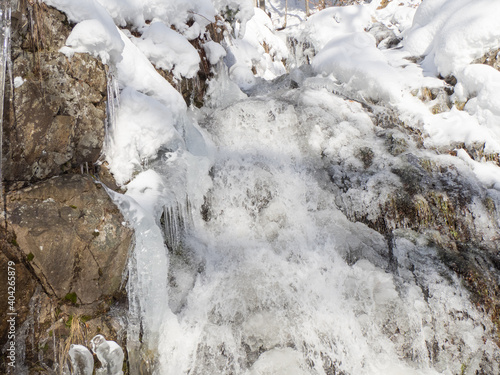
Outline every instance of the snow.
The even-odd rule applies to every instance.
[[[132,89],[128,87],[121,92],[120,105],[117,115],[117,121],[113,134],[113,146],[107,155],[111,169],[114,173],[115,179],[119,184],[123,184],[130,180],[134,172],[142,169],[143,164],[148,162],[151,157],[155,159],[160,148],[165,152],[171,152],[183,147],[184,141],[174,126],[174,117],[170,109],[157,100]]]
[[[86,52],[100,58],[105,64],[109,62],[116,63],[120,60],[124,45],[120,37],[119,32],[112,19],[100,3],[95,0],[84,0],[80,1],[76,4],[69,0],[46,0],[46,4],[57,8],[65,12],[69,20],[77,23],[73,29],[66,42],[66,46],[60,50],[70,57],[76,52]]]
[[[492,115],[500,116],[500,95],[497,94],[500,92],[500,72],[490,66],[477,64],[471,64],[462,70],[457,76],[458,83],[455,88],[455,92],[461,92],[459,100],[464,102],[468,100],[465,110],[473,114],[481,109],[490,111]]]
[[[391,101],[396,99],[402,95],[401,78],[399,72],[390,66],[385,56],[376,46],[374,37],[369,34],[360,32],[353,32],[339,36],[330,40],[312,61],[312,66],[315,71],[326,75],[331,74],[340,81],[346,84],[346,88],[352,92],[356,92],[362,97],[368,97],[373,99]]]
[[[203,45],[204,50],[211,65],[215,65],[219,62],[221,58],[226,56],[226,51],[220,44],[213,41],[209,41],[204,44]]]
[[[415,13],[422,0],[405,0],[403,1],[390,1],[385,8],[375,10],[375,18],[393,30],[399,35],[407,29],[412,26]]]
[[[423,64],[427,70],[433,74],[440,74],[444,76],[456,74],[468,64],[491,50],[500,48],[500,30],[497,23],[500,18],[500,2],[487,0],[424,0],[417,10],[413,22],[413,26],[406,32],[404,44],[406,49],[414,56],[426,56]]]
[[[478,162],[474,160],[469,156],[465,150],[459,149],[457,152],[457,156],[462,160],[472,169],[474,173],[477,177],[483,184],[489,188],[500,190],[500,175],[498,166],[492,162]]]
[[[129,87],[153,97],[161,102],[169,108],[175,119],[177,119],[185,113],[186,105],[180,93],[158,73],[146,56],[134,45],[124,32],[119,31],[125,46],[122,54],[122,58],[116,66],[120,88]]]
[[[70,58],[75,53],[89,53],[101,59],[105,64],[112,60],[118,61],[123,48],[123,42],[116,38],[115,32],[110,32],[99,20],[93,19],[82,21],[75,26],[72,31],[66,42],[66,46],[60,50]]]
[[[349,5],[351,6],[327,8],[311,16],[305,23],[303,32],[312,43],[317,51],[321,50],[331,39],[347,34],[363,32],[370,25],[372,21],[370,8],[362,5]]]
[[[256,76],[261,77],[268,80],[273,79],[287,72],[283,62],[288,56],[288,49],[283,35],[276,35],[274,32],[274,27],[268,16],[260,9],[255,9],[255,15],[247,22],[245,32],[241,39],[234,40],[228,48],[228,53],[225,60],[227,65],[230,69],[231,78],[236,82],[241,89],[247,90],[254,86],[256,82],[252,69],[256,70]]]
[[[464,143],[467,145],[473,145],[476,143],[485,143],[485,147],[487,151],[500,150],[500,139],[496,136],[487,128],[482,126],[478,123],[477,119],[466,112],[460,111],[454,107],[450,111],[427,118],[427,123],[423,126],[429,137],[426,141],[426,145],[432,147],[445,147],[449,145]]]
[[[143,28],[148,23],[145,21],[158,21],[173,26],[184,35],[188,35],[193,38],[198,36],[202,32],[207,24],[213,21],[216,11],[210,0],[189,0],[180,2],[175,0],[127,0],[126,2],[118,0],[101,0],[102,4],[113,18],[116,24],[123,27],[128,24],[137,29]],[[194,24],[190,27],[185,24],[190,18],[194,18]]]
[[[184,36],[171,29],[161,22],[154,22],[144,28],[143,34],[138,38],[133,38],[132,41],[141,51],[156,67],[169,71],[171,70],[176,78],[181,78],[181,76],[188,78],[194,77],[197,73],[199,69],[200,58],[197,51]]]

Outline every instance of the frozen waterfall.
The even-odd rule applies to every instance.
[[[205,138],[214,140],[215,150],[211,156],[195,156],[197,149],[167,152],[134,180],[128,195],[151,206],[149,225],[155,220],[155,227],[137,227],[136,259],[149,252],[132,272],[139,281],[140,288],[129,288],[144,313],[144,329],[153,331],[157,374],[284,374],[416,375],[472,373],[480,369],[489,373],[498,373],[498,348],[491,337],[492,327],[484,325],[488,320],[471,304],[468,293],[453,274],[440,263],[435,247],[413,232],[395,232],[390,254],[386,238],[362,224],[350,222],[338,208],[325,154],[346,146],[346,142],[364,142],[363,137],[373,125],[359,103],[345,100],[323,88],[284,89],[277,84],[276,90],[264,95],[237,100],[223,108],[208,109],[198,118]],[[397,182],[387,179],[385,189],[391,190]],[[158,243],[158,232],[162,229],[165,245]],[[156,304],[154,294],[162,300],[160,309]]]

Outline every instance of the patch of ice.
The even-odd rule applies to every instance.
[[[21,87],[24,84],[25,80],[21,77],[19,76],[14,78],[14,87],[17,88]]]

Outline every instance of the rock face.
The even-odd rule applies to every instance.
[[[17,319],[24,321],[29,313],[29,301],[35,290],[36,286],[36,280],[26,266],[19,258],[18,245],[15,237],[13,233],[0,226],[0,257],[0,275],[8,275],[8,271],[15,269],[15,292],[16,302],[14,306],[18,315]],[[9,311],[8,298],[8,285],[5,281],[0,284],[0,299],[1,303],[0,307],[3,312]],[[0,323],[0,342],[4,343],[7,339],[8,324],[5,318]],[[8,262],[16,263],[9,269]]]
[[[123,223],[124,219],[102,186],[86,173],[96,173],[95,163],[100,156],[105,136],[107,87],[106,68],[100,61],[88,55],[78,54],[69,59],[59,52],[72,28],[65,15],[41,2],[15,2],[19,9],[12,9],[12,81],[6,85],[4,103],[2,167],[3,191],[0,204],[7,209],[0,217],[0,275],[7,275],[9,262],[14,262],[16,273],[16,373],[35,374],[69,373],[69,349],[71,344],[87,346],[94,335],[102,334],[124,346],[125,341],[123,324],[127,309],[123,278],[133,234],[132,230]],[[0,373],[7,373],[6,348],[8,326],[5,320],[0,323]],[[7,311],[8,289],[4,282],[0,287],[1,311]],[[109,185],[116,186],[111,175],[106,175]]]
[[[77,54],[71,60],[59,52],[71,30],[65,15],[36,1],[33,6],[13,11],[12,60],[14,87],[7,84],[4,119],[3,166],[4,164],[3,178],[8,188],[16,188],[66,172],[78,169],[83,164],[92,166],[98,159],[103,145],[105,129],[106,72],[103,63],[86,54]],[[31,29],[23,25],[34,25]]]
[[[61,299],[67,298],[76,300],[79,304],[91,304],[111,295],[119,289],[131,240],[131,230],[122,225],[122,216],[101,185],[95,183],[91,177],[79,175],[64,175],[9,194],[7,198],[7,210],[11,227],[16,234],[19,246],[39,277],[46,291]]]

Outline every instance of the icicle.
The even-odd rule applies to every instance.
[[[107,95],[106,110],[107,114],[105,126],[105,131],[104,148],[103,146],[104,153],[111,148],[112,142],[112,135],[115,129],[116,121],[117,111],[119,107],[119,89],[114,68],[111,67],[106,70],[107,86]]]
[[[6,68],[9,67],[11,77],[12,75],[10,52],[11,15],[11,0],[6,0],[2,2],[0,10],[1,27],[0,40],[1,47],[0,54],[0,192],[3,192],[3,167],[1,157],[3,154],[3,115],[4,109]]]
[[[169,207],[165,206],[164,208],[164,212],[161,219],[161,225],[164,233],[165,243],[170,251],[176,251],[182,247],[182,242],[185,231],[193,221],[191,203],[188,196],[186,197],[186,201],[181,203],[178,202]]]

